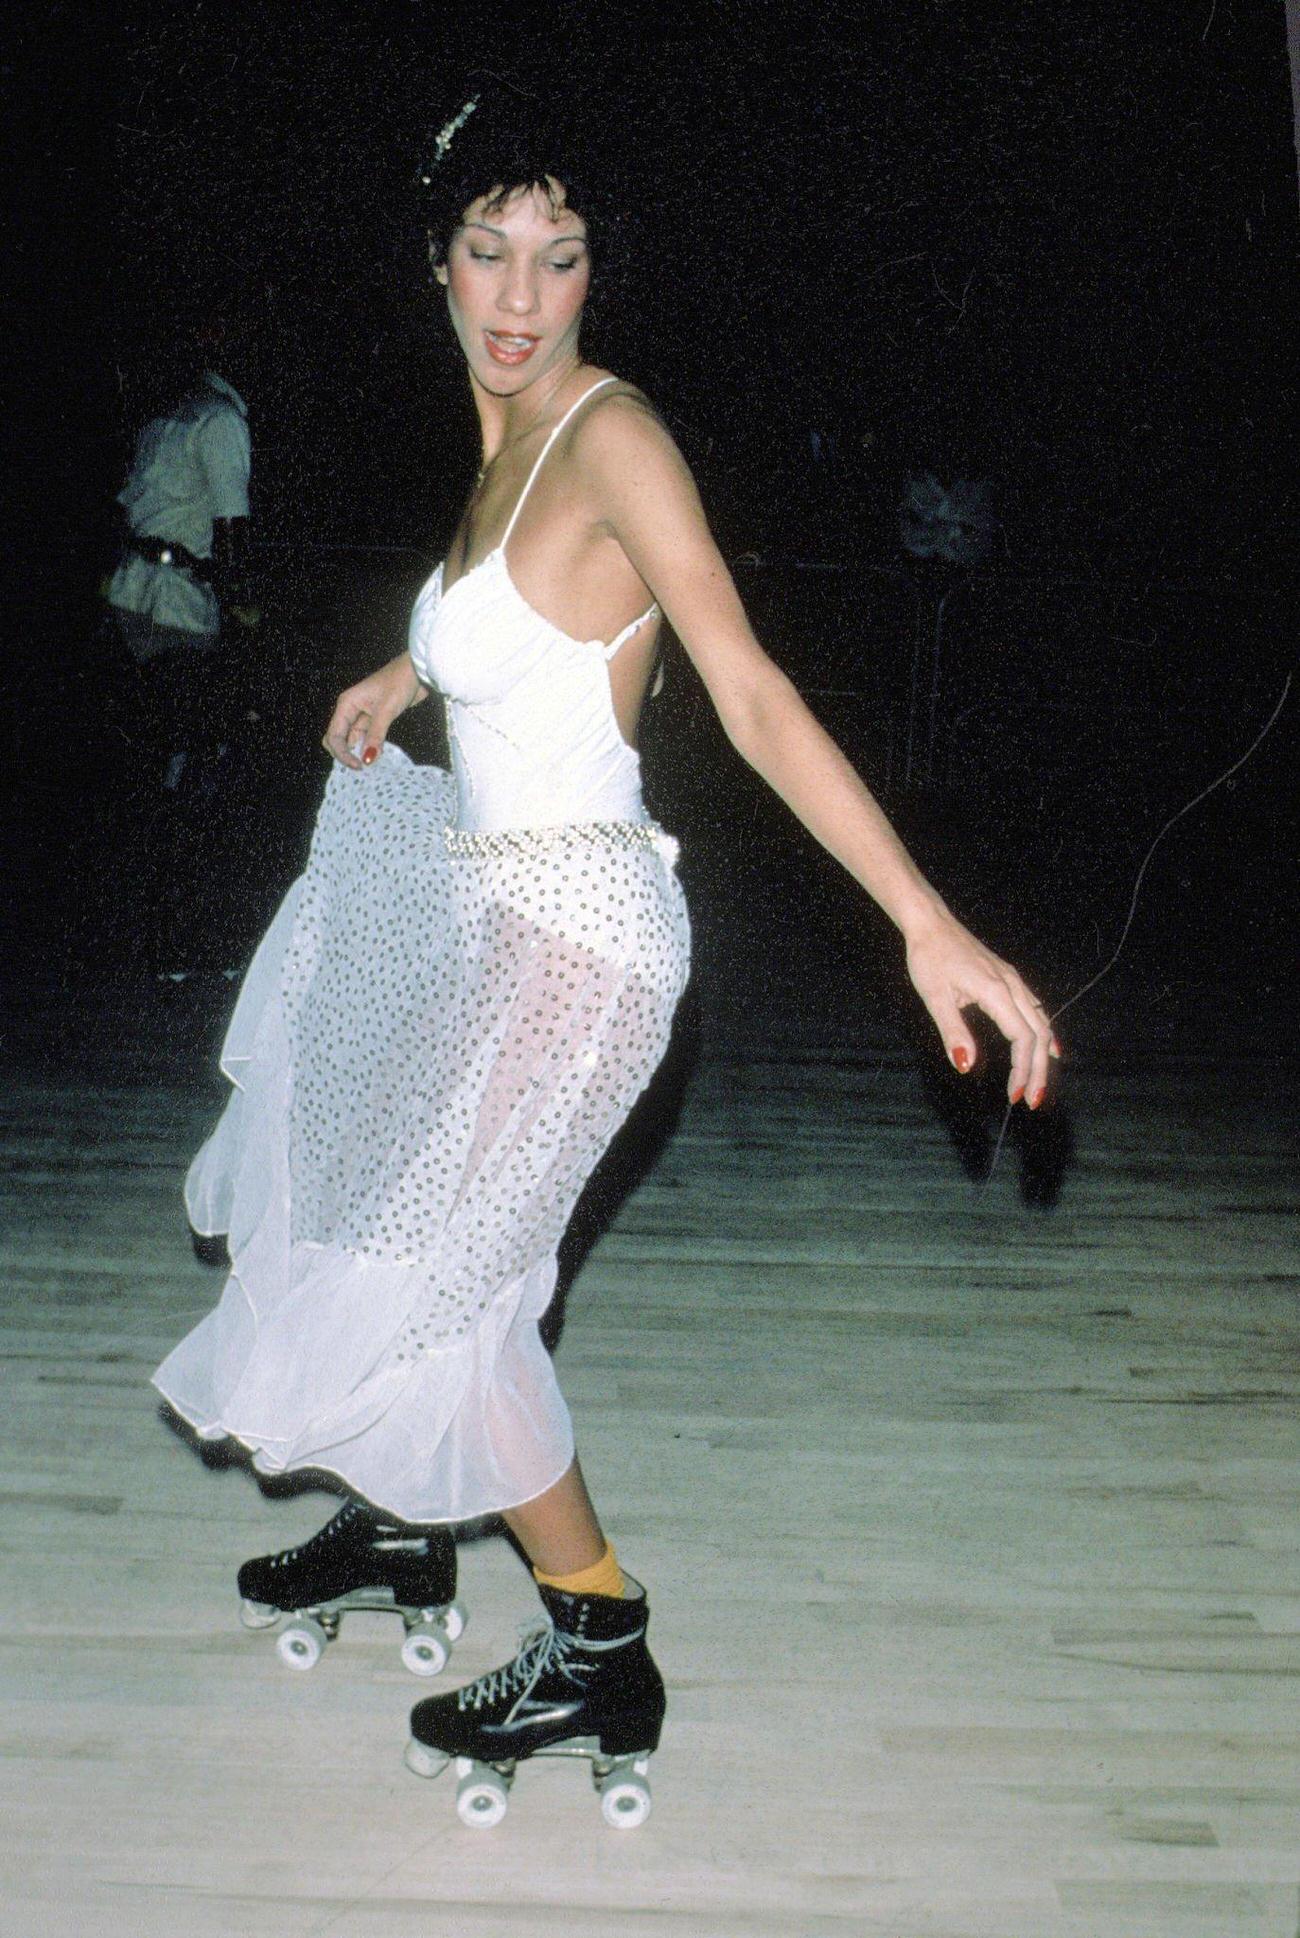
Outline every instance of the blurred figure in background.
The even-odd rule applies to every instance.
[[[132,954],[145,953],[157,970],[178,976],[198,962],[209,945],[200,931],[213,914],[204,885],[214,874],[208,811],[234,758],[233,712],[248,713],[234,695],[246,670],[234,645],[261,622],[248,580],[251,454],[247,404],[218,364],[242,380],[253,348],[247,330],[218,308],[192,336],[171,402],[144,424],[118,502],[126,518],[118,563],[104,584],[111,634],[122,648],[116,668],[99,668],[101,719],[127,758],[109,779],[106,808],[109,839],[131,855],[134,895],[128,931]],[[93,926],[121,927],[123,912],[89,910]],[[226,943],[210,938],[224,961]]]
[[[228,350],[231,334],[226,318],[218,314],[195,335],[197,373],[174,404],[150,420],[140,432],[128,478],[118,498],[127,519],[122,556],[105,589],[118,634],[140,677],[134,685],[141,716],[136,722],[137,780],[172,792],[180,786],[186,767],[210,749],[214,655],[221,641],[223,614],[248,629],[260,619],[247,585],[247,538],[250,508],[251,443],[244,398],[212,365]]]

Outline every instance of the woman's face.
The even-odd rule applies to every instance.
[[[507,397],[528,389],[539,377],[576,358],[578,334],[591,274],[584,221],[566,209],[562,186],[553,182],[554,203],[538,188],[516,190],[498,207],[482,196],[468,207],[435,276],[447,289],[450,318],[473,377],[488,391]]]

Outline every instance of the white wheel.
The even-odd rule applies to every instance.
[[[422,1778],[433,1778],[439,1775],[450,1759],[445,1753],[432,1749],[412,1737],[407,1743],[404,1760],[408,1769]]]
[[[280,1618],[281,1611],[273,1605],[244,1600],[241,1604],[240,1617],[242,1625],[251,1630],[258,1630],[273,1626]]]
[[[506,1814],[508,1805],[508,1786],[501,1776],[485,1766],[471,1764],[468,1774],[462,1775],[458,1785],[456,1809],[461,1821],[467,1826],[482,1829],[490,1828],[500,1823]]]
[[[455,1643],[464,1632],[466,1625],[466,1615],[459,1603],[453,1602],[442,1611],[441,1625],[448,1641]]]
[[[401,1649],[401,1658],[407,1669],[418,1676],[431,1677],[437,1675],[446,1667],[449,1657],[447,1643],[438,1627],[431,1623],[418,1623],[407,1633]]]
[[[311,1670],[318,1662],[328,1639],[325,1629],[311,1617],[302,1617],[284,1629],[277,1640],[277,1650],[283,1663],[295,1671]]]
[[[606,1823],[617,1829],[633,1829],[643,1824],[651,1813],[652,1801],[648,1782],[642,1776],[618,1774],[605,1779],[600,1786],[601,1812]]]

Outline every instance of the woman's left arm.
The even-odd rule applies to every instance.
[[[753,634],[729,571],[710,533],[691,474],[662,424],[635,399],[619,395],[587,413],[574,446],[574,462],[605,522],[651,590],[704,681],[725,730],[738,751],[882,908],[904,936],[909,973],[958,1071],[973,1068],[977,1044],[961,1013],[973,1005],[990,1017],[1012,1045],[1008,1095],[1037,1107],[1046,1091],[1050,1058],[1057,1053],[1047,1015],[1015,969],[988,950],[960,923],[919,870],[869,790]]]

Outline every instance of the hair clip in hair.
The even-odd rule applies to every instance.
[[[435,138],[434,154],[427,171],[422,173],[421,180],[426,187],[431,184],[431,170],[442,162],[456,135],[479,105],[480,96],[469,99],[444,126]]]

